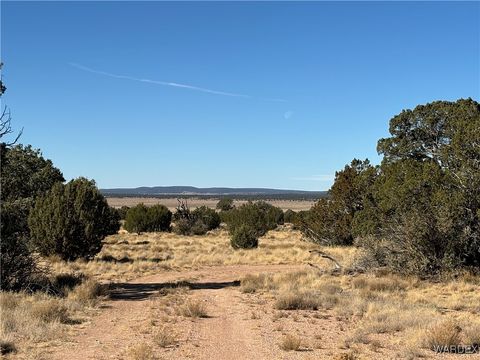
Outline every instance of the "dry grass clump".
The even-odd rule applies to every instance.
[[[101,298],[105,298],[108,294],[108,290],[106,285],[98,283],[98,282],[92,279],[88,279],[68,293],[68,298],[79,303],[84,306],[93,306],[97,304]]]
[[[298,292],[294,293],[284,293],[279,295],[276,300],[275,307],[280,310],[317,310],[321,305],[319,301],[318,297],[315,293],[311,292]]]
[[[63,299],[55,298],[45,295],[39,294],[29,295],[21,293],[8,293],[2,292],[0,295],[0,302],[2,305],[2,312],[0,320],[0,337],[4,339],[15,339],[15,343],[25,341],[40,342],[59,337],[62,333],[62,323],[68,323],[70,319],[70,313]]]
[[[425,345],[430,349],[434,350],[443,347],[456,346],[461,344],[461,333],[462,329],[455,322],[451,320],[447,320],[436,324],[427,330],[425,337]]]
[[[432,309],[427,307],[423,307],[396,301],[392,299],[391,301],[383,300],[369,303],[363,318],[363,322],[366,330],[370,333],[393,333],[409,329],[418,329],[429,323],[438,314]]]
[[[361,276],[357,277],[352,280],[352,285],[354,289],[365,289],[369,291],[376,292],[401,291],[406,290],[408,286],[408,282],[403,279],[398,278],[400,277],[390,275],[385,277],[375,277]]]
[[[241,291],[244,293],[253,293],[265,288],[266,286],[270,279],[271,281],[271,276],[266,274],[260,274],[256,275],[252,274],[247,274],[241,281]]]
[[[155,357],[154,352],[151,346],[144,342],[143,342],[129,348],[127,352],[130,360],[155,360]]]
[[[333,359],[336,360],[357,360],[359,359],[358,355],[357,355],[353,352],[350,352],[346,353],[336,354]]]
[[[176,336],[171,328],[167,326],[163,326],[155,331],[153,335],[153,339],[154,343],[163,348],[164,348],[175,345],[177,342]]]
[[[281,341],[279,345],[280,348],[285,351],[296,351],[300,350],[302,343],[302,339],[299,337],[291,334],[287,334]]]
[[[93,280],[85,280],[81,285],[75,285],[85,278],[77,274],[62,274],[50,278],[50,290],[53,295],[40,292],[31,294],[23,293],[0,292],[0,307],[1,311],[0,324],[0,337],[6,345],[10,342],[13,347],[18,347],[20,350],[30,344],[38,345],[42,343],[61,338],[66,330],[65,324],[70,325],[78,322],[75,318],[80,314],[85,315],[85,307],[95,305],[98,298],[102,293],[101,286]],[[35,351],[31,347],[28,352]],[[10,339],[16,339],[14,344]],[[12,347],[5,347],[6,351]]]
[[[465,327],[464,330],[464,341],[466,345],[480,345],[480,323],[473,323],[475,324],[470,324]]]
[[[69,311],[67,307],[63,301],[53,298],[45,298],[44,300],[32,302],[30,305],[30,309],[29,314],[31,318],[35,320],[37,319],[41,322],[46,323],[51,323],[55,322],[64,323],[64,324],[69,322]]]
[[[199,300],[187,300],[181,307],[180,305],[179,311],[182,316],[194,318],[204,318],[208,317],[208,315],[206,309],[205,303]]]

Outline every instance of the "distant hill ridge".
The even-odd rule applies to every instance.
[[[326,191],[285,190],[281,189],[259,188],[239,188],[217,187],[201,188],[190,186],[156,186],[152,187],[122,188],[101,189],[102,194],[109,196],[116,195],[123,195],[132,196],[137,195],[144,196],[149,195],[153,196],[160,195],[225,195],[302,195],[317,196],[321,197],[325,195]]]

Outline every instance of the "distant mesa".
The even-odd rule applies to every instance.
[[[326,191],[283,190],[281,189],[259,188],[234,188],[222,187],[200,188],[189,186],[155,186],[153,187],[121,188],[103,189],[99,190],[106,196],[154,196],[214,196],[275,196],[300,197],[317,198],[326,196]]]

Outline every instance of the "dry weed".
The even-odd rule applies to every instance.
[[[284,337],[281,341],[279,345],[282,350],[287,351],[296,351],[300,350],[302,343],[302,339],[299,337],[294,335],[288,334],[288,335]]]

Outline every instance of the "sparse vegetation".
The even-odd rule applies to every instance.
[[[152,346],[144,342],[141,342],[141,343],[134,345],[129,348],[127,352],[130,360],[155,360],[155,355]]]
[[[164,348],[175,345],[177,342],[177,340],[174,333],[172,328],[167,326],[163,326],[160,328],[155,330],[153,337],[154,343],[163,348]]]
[[[296,351],[300,350],[302,344],[302,340],[300,337],[290,334],[286,336],[285,336],[280,343],[280,348],[285,351]]]
[[[320,307],[320,303],[316,294],[309,292],[288,291],[288,292],[281,294],[277,297],[276,303],[275,305],[277,309],[282,310],[316,310]]]
[[[179,309],[181,315],[186,317],[197,318],[203,318],[208,317],[207,311],[206,310],[206,306],[204,302],[200,300],[194,300],[190,299],[192,300],[187,300]]]

